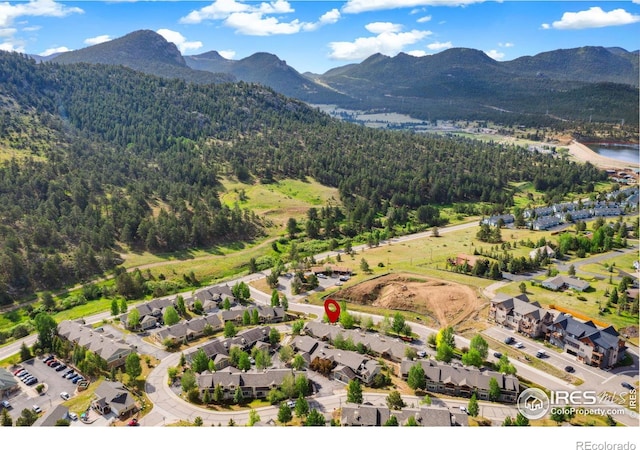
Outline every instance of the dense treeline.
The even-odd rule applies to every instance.
[[[245,83],[200,85],[145,75],[120,67],[109,66],[38,64],[18,54],[0,53],[0,101],[4,125],[0,138],[11,147],[16,134],[40,136],[31,149],[32,158],[8,161],[0,170],[0,303],[10,302],[13,297],[37,289],[49,289],[99,273],[118,264],[118,244],[157,252],[215,245],[219,242],[251,239],[259,236],[266,224],[253,213],[219,203],[220,176],[234,176],[245,182],[271,182],[280,179],[314,177],[323,184],[338,187],[345,207],[344,227],[355,232],[368,231],[383,216],[406,222],[409,211],[418,210],[425,221],[432,221],[434,212],[424,206],[458,202],[486,201],[500,208],[513,204],[507,186],[510,181],[532,181],[559,196],[569,191],[590,190],[589,184],[604,178],[604,174],[590,165],[580,165],[511,147],[464,139],[375,130],[335,121],[297,101],[279,95],[264,87]]]

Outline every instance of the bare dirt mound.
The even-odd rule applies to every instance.
[[[480,308],[481,302],[473,288],[460,284],[408,274],[389,274],[342,290],[334,295],[337,299],[343,299],[349,302],[389,309],[411,311],[430,316],[441,326],[455,325],[469,317]]]

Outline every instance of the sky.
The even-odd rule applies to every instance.
[[[259,52],[273,53],[299,72],[323,73],[332,68],[359,62],[376,53],[394,56],[401,52],[417,56],[434,54],[453,47],[463,47],[481,50],[494,59],[504,61],[557,49],[587,46],[621,47],[629,51],[640,50],[640,0],[587,2],[573,1],[395,0],[358,0],[336,1],[301,0],[247,1],[240,0],[190,1],[137,1],[133,0],[85,1],[25,0],[0,2],[0,49],[44,56],[59,52],[79,49],[120,37],[141,28],[156,31],[178,47],[183,55],[194,55],[215,50],[226,58],[238,60]]]

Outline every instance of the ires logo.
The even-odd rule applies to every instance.
[[[550,406],[550,400],[546,393],[540,389],[536,388],[528,388],[521,392],[517,400],[517,409],[525,418],[532,420],[539,419],[545,416],[549,410]]]

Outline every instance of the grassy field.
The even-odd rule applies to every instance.
[[[262,216],[272,221],[278,226],[283,226],[290,217],[299,218],[305,217],[308,209],[312,207],[320,208],[328,204],[335,205],[340,204],[338,190],[330,187],[324,186],[313,180],[308,181],[294,180],[286,180],[271,184],[249,184],[223,179],[222,181],[225,191],[221,196],[221,202],[231,207],[237,202],[242,209],[249,209]]]

